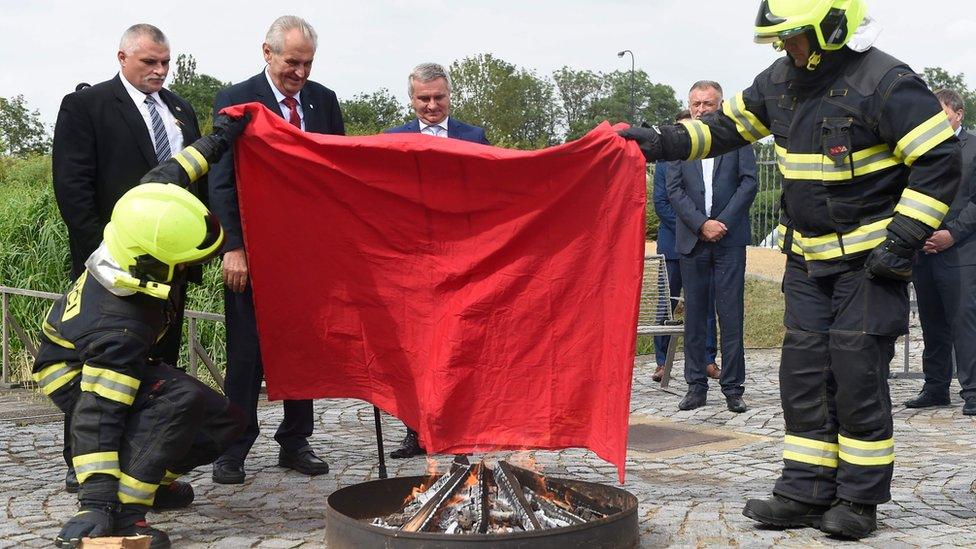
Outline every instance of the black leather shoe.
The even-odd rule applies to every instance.
[[[390,457],[396,459],[408,458],[420,455],[425,455],[426,451],[419,443],[418,433],[408,428],[406,435],[399,448],[390,453]]]
[[[820,530],[833,536],[848,539],[861,539],[871,534],[877,528],[876,511],[876,505],[867,505],[850,502],[843,500],[837,500],[831,508],[824,514],[820,526]]]
[[[78,492],[80,487],[75,471],[73,467],[69,467],[66,473],[65,478],[65,488],[66,492],[73,494]]]
[[[704,406],[706,403],[706,394],[702,392],[695,392],[689,391],[686,395],[680,402],[678,406],[679,410],[692,410]]]
[[[923,408],[939,406],[946,406],[950,405],[950,400],[948,395],[938,395],[922,390],[918,396],[905,402],[905,406],[909,408]]]
[[[154,511],[163,511],[184,508],[190,505],[194,499],[195,494],[192,485],[187,482],[183,482],[174,480],[171,484],[162,485],[157,489],[152,507]]]
[[[279,453],[279,466],[292,469],[306,475],[314,476],[328,473],[329,469],[328,464],[316,455],[310,446],[305,446],[295,451],[291,452],[282,448]]]
[[[220,457],[213,464],[212,478],[215,483],[224,484],[243,484],[245,477],[245,473],[242,462],[234,458]]]
[[[820,528],[822,518],[829,507],[809,504],[774,494],[771,498],[762,500],[758,499],[752,499],[748,500],[742,512],[744,516],[768,526],[783,528],[790,528],[807,527]]]
[[[746,411],[747,407],[742,397],[740,396],[726,396],[726,399],[728,410],[735,413],[741,413]]]
[[[966,398],[964,405],[962,409],[962,413],[969,416],[976,415],[976,396]]]

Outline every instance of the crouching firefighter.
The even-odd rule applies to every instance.
[[[876,506],[889,500],[895,452],[888,375],[896,337],[908,332],[908,286],[915,254],[945,216],[960,176],[958,142],[939,103],[919,76],[900,61],[871,46],[878,32],[862,0],[763,0],[755,27],[755,41],[771,43],[788,53],[756,77],[751,87],[725,102],[720,112],[674,126],[624,129],[620,135],[637,142],[648,161],[708,158],[772,135],[782,177],[780,244],[787,258],[784,280],[786,333],[781,356],[780,389],[786,427],[782,472],[768,500],[749,500],[742,513],[760,523],[780,527],[813,527],[835,536],[860,539],[876,529]]]
[[[86,268],[66,294],[56,300],[43,323],[41,345],[32,372],[41,390],[71,419],[72,462],[79,481],[80,511],[66,522],[55,540],[58,547],[76,547],[84,537],[143,534],[151,536],[153,548],[170,547],[168,535],[146,524],[146,511],[189,506],[194,494],[191,485],[173,480],[199,465],[211,463],[243,431],[245,415],[220,394],[173,366],[149,358],[153,345],[172,327],[174,286],[185,283],[186,267],[207,261],[221,249],[224,234],[217,219],[184,186],[206,173],[210,164],[219,158],[248,122],[220,117],[215,123],[215,134],[202,138],[152,170],[116,203],[99,248],[87,259]]]

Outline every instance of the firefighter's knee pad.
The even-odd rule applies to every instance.
[[[883,347],[889,346],[893,338],[878,336],[852,331],[832,331],[830,335],[830,357],[831,369],[837,386],[836,393],[837,416],[841,427],[854,432],[865,432],[882,428],[891,422],[891,405],[887,382],[888,363],[891,354]]]
[[[829,349],[829,336],[825,334],[788,329],[784,339],[779,376],[781,398],[786,426],[789,431],[802,432],[822,427],[828,419],[827,384],[830,360]]]

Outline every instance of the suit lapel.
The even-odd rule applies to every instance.
[[[306,132],[320,133],[319,116],[317,106],[313,100],[311,99],[309,91],[303,88],[300,94],[302,108],[304,116],[304,123]]]
[[[167,107],[176,120],[182,135],[184,147],[190,145],[199,137],[194,130],[193,122],[190,113],[185,110],[177,103],[173,94],[167,90],[164,89],[160,91],[160,96]]]
[[[716,178],[715,176],[718,172],[719,166],[720,166],[725,155],[721,155],[713,158],[713,170],[712,174],[713,178],[713,184]]]
[[[117,101],[117,106],[121,117],[129,127],[132,132],[141,153],[150,166],[154,166],[158,163],[149,133],[149,131],[141,114],[121,82],[121,75],[116,75],[112,82],[113,91]]]
[[[280,108],[266,76],[263,71],[251,79],[254,86],[255,95],[261,103],[279,117],[284,118]]]

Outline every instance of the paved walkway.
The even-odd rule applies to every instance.
[[[641,356],[636,363],[632,409],[633,422],[664,422],[672,426],[734,436],[732,441],[647,455],[633,451],[628,459],[626,488],[638,496],[642,547],[675,546],[745,546],[752,547],[842,545],[892,548],[923,546],[976,547],[976,418],[961,416],[961,402],[954,395],[952,407],[913,412],[898,404],[917,392],[919,380],[893,379],[897,456],[893,501],[880,508],[882,529],[861,544],[836,542],[811,529],[783,531],[758,529],[739,513],[745,498],[766,496],[780,467],[782,424],[776,382],[777,351],[747,351],[749,382],[745,397],[751,409],[738,415],[728,412],[716,386],[707,407],[688,412],[676,411],[685,385],[678,379],[666,393],[649,382],[652,369]],[[325,498],[338,487],[377,478],[371,406],[352,400],[329,400],[316,403],[317,423],[313,443],[334,469],[327,475],[313,479],[276,467],[276,447],[270,436],[282,413],[277,404],[261,407],[262,434],[247,463],[248,481],[233,487],[212,484],[207,467],[189,477],[196,488],[196,501],[188,511],[151,515],[153,524],[168,531],[178,547],[323,547]],[[63,521],[75,510],[75,499],[62,491],[61,425],[50,420],[25,426],[0,419],[0,547],[47,547]],[[531,453],[547,474],[607,483],[615,482],[615,469],[584,450]],[[424,459],[388,460],[391,475],[421,475],[426,467]],[[402,435],[397,422],[389,418],[384,425],[388,446]],[[900,355],[892,363],[901,367]]]

